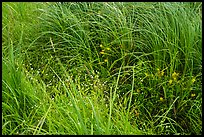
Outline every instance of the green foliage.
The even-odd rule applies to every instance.
[[[4,3],[2,5],[2,67],[3,71],[2,82],[2,134],[104,134],[202,134],[202,124],[202,67],[201,63],[202,57],[202,33],[201,29],[202,23],[202,3],[198,2],[173,3],[167,2],[151,2],[147,3],[141,2],[128,3],[124,2],[74,2],[52,3]]]

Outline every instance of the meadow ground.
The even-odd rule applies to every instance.
[[[153,135],[168,134],[185,135],[202,134],[202,10],[202,2],[161,2],[142,2],[126,3],[122,2],[112,3],[103,2],[81,3],[68,2],[62,3],[22,3],[2,2],[2,134],[78,134],[120,134]]]

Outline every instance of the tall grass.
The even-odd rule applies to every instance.
[[[201,87],[202,71],[201,59],[202,55],[202,45],[201,17],[202,3],[172,3],[168,2],[162,3],[145,3],[141,2],[127,3],[123,2],[113,3],[84,2],[84,3],[67,2],[63,3],[3,3],[2,38],[3,55],[2,104],[2,134],[202,134],[202,114],[202,91]]]

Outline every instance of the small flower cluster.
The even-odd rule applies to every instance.
[[[158,67],[157,72],[158,77],[162,77],[164,75],[164,71],[162,70],[161,72],[160,69]]]
[[[105,53],[106,55],[105,51],[109,51],[112,50],[108,47],[106,48],[101,44],[100,43],[100,48],[102,48],[102,51],[101,49],[100,54],[104,55]],[[103,60],[105,61],[103,62],[108,62],[108,58],[107,58]],[[101,62],[98,64],[103,64]]]
[[[174,72],[172,75],[173,80],[175,80],[176,81],[179,75],[179,73]]]
[[[194,76],[191,81],[193,84],[196,80],[196,78]]]
[[[179,75],[179,73],[176,73],[175,70],[171,76],[172,79],[169,80],[169,85],[170,85],[174,82],[172,81],[177,81],[177,79]]]
[[[101,43],[100,46],[102,49],[100,53],[101,54],[105,54],[105,50],[106,50],[110,51],[111,49],[109,47],[105,48]]]

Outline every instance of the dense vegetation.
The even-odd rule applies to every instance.
[[[167,2],[150,2],[146,3],[142,2],[126,3],[89,2],[77,3],[72,2],[58,3],[9,3],[3,2],[2,7],[2,128],[2,134],[202,134],[202,128],[202,15],[202,3],[198,2],[173,3]]]

